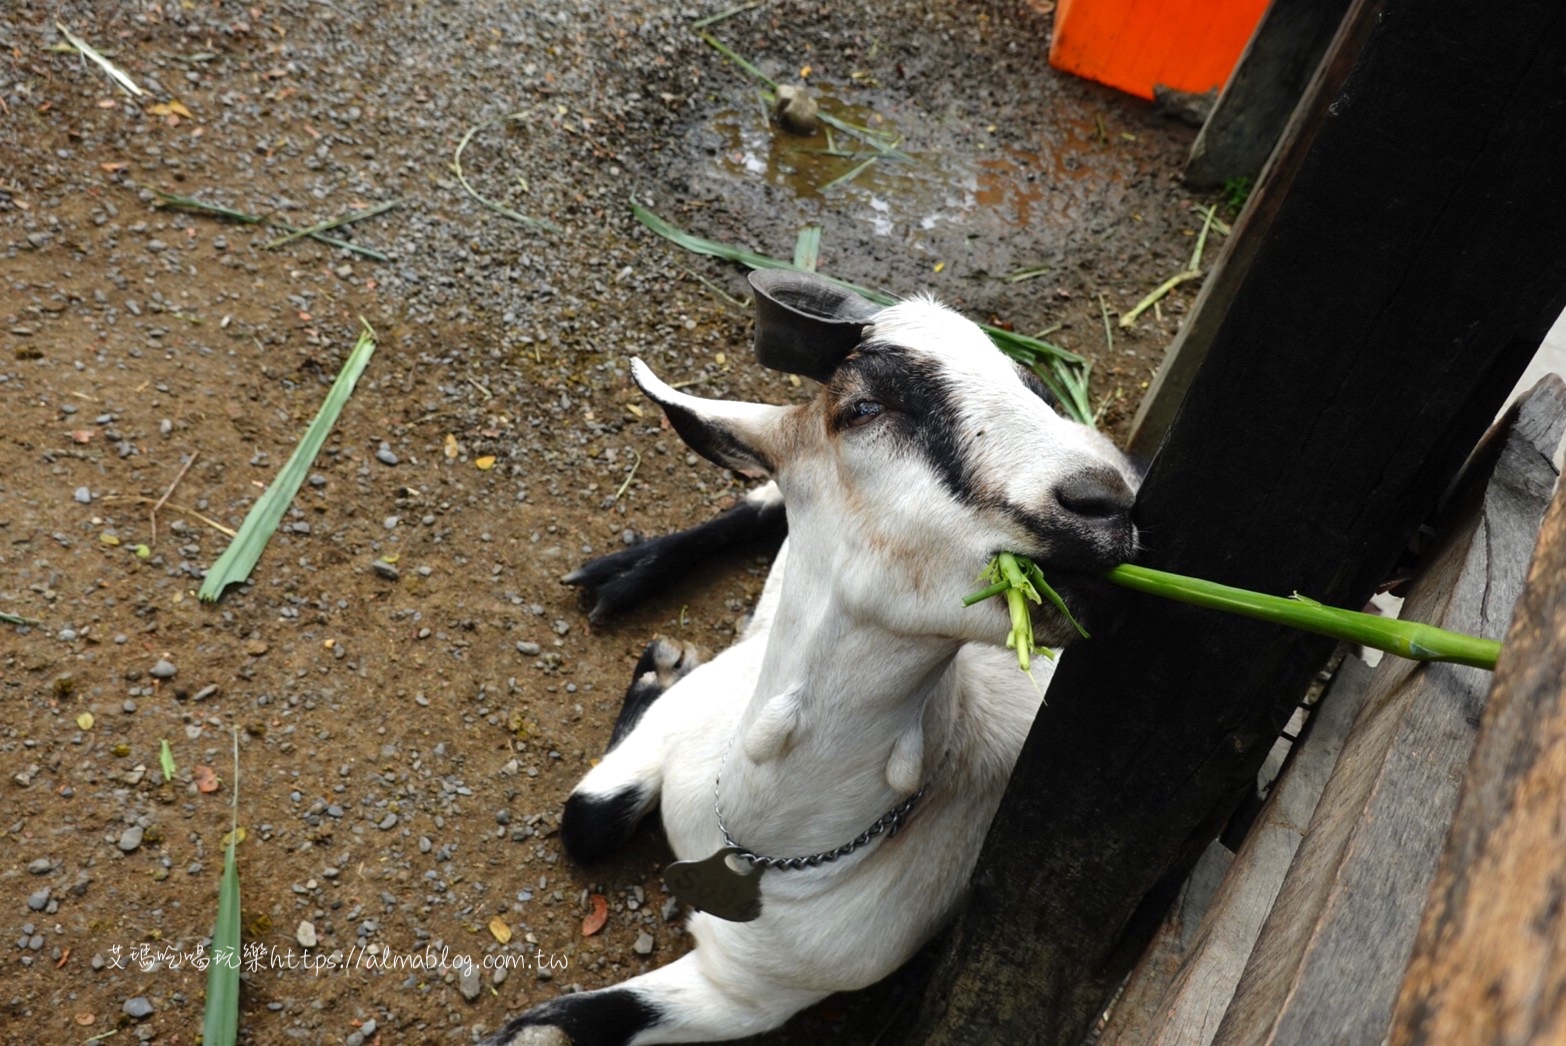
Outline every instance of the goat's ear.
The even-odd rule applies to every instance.
[[[755,294],[756,323],[755,350],[758,361],[769,368],[827,382],[838,365],[860,342],[863,329],[883,307],[816,275],[791,270],[765,269],[752,271],[748,277]]]
[[[677,391],[662,381],[639,359],[632,359],[632,377],[646,395],[661,406],[678,434],[693,450],[720,466],[754,473],[775,474],[779,426],[788,408],[768,405],[714,400],[691,396]]]

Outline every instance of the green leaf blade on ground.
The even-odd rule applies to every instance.
[[[287,462],[252,507],[234,539],[209,570],[198,593],[203,602],[216,601],[228,586],[246,580],[306,477],[327,436],[376,348],[375,333],[365,324],[355,345],[317,414]]]
[[[236,857],[237,833],[230,833],[224,859],[224,867],[219,889],[218,910],[213,932],[211,957],[208,967],[202,1033],[202,1046],[232,1046],[237,1042],[239,1014],[240,948],[240,890]]]

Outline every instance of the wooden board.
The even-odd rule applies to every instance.
[[[1213,1042],[1218,1046],[1316,1042],[1372,1043],[1384,1040],[1470,753],[1491,679],[1483,670],[1444,664],[1423,665],[1389,658],[1379,667],[1366,700]],[[1476,473],[1452,514],[1457,516],[1404,607],[1405,616],[1458,631],[1495,636],[1505,634],[1557,476],[1550,458],[1566,430],[1566,385],[1555,379],[1534,390],[1471,471]]]
[[[1397,1046],[1431,1043],[1533,1044],[1566,1042],[1566,486],[1557,490],[1497,671],[1486,714],[1464,784],[1463,794],[1398,1001],[1391,1041]]]
[[[1566,298],[1566,7],[1551,0],[1518,0],[1502,19],[1475,0],[1359,0],[1278,160],[1204,295],[1206,358],[1149,473],[1136,506],[1147,564],[1275,593],[1298,591],[1337,605],[1362,606],[1503,402]],[[1188,869],[1240,800],[1293,705],[1327,657],[1330,642],[1129,595],[1119,625],[1100,612],[1092,638],[1065,654],[979,860],[972,897],[930,988],[886,1042],[1079,1041],[1141,950]]]
[[[1199,929],[1186,961],[1170,982],[1157,1007],[1123,1037],[1124,1046],[1205,1046],[1213,1040],[1264,922],[1279,891],[1345,741],[1369,690],[1372,670],[1363,660],[1347,657],[1319,704],[1305,737],[1289,761],[1260,816],[1250,830]]]
[[[1187,185],[1199,188],[1219,187],[1232,178],[1257,178],[1280,139],[1286,125],[1348,9],[1350,0],[1272,0],[1223,90],[1214,109],[1194,141],[1183,175]]]

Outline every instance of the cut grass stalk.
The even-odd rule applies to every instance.
[[[209,602],[218,599],[227,586],[247,579],[295,495],[305,479],[326,438],[376,347],[375,332],[361,319],[362,328],[357,342],[328,393],[325,401],[287,462],[252,507],[234,539],[208,572],[199,592],[200,600]]]
[[[1063,410],[1075,420],[1090,425],[1094,422],[1088,390],[1089,365],[1084,358],[1045,340],[981,323],[980,327],[1003,352],[1032,369],[1061,405]],[[754,269],[777,268],[803,271],[792,262],[745,250],[694,235],[675,226],[632,199],[631,204],[635,217],[651,231],[690,252],[738,263]],[[894,296],[820,273],[824,279],[882,305],[895,304]]]
[[[1121,317],[1119,324],[1122,329],[1130,329],[1143,312],[1157,304],[1176,287],[1184,283],[1201,277],[1202,273],[1198,270],[1184,270],[1164,281]]]
[[[231,828],[226,841],[223,871],[218,896],[218,909],[212,937],[212,951],[208,967],[202,1031],[202,1046],[234,1046],[238,1036],[240,976],[241,964],[240,887],[237,869],[236,848],[240,835],[237,822],[237,807],[239,788],[238,729],[233,731],[234,773],[232,787]]]
[[[1191,280],[1199,278],[1203,275],[1201,265],[1208,236],[1215,223],[1215,207],[1210,207],[1203,211],[1204,223],[1198,235],[1188,267],[1163,282],[1122,316],[1119,324],[1122,329],[1130,329],[1141,314],[1158,303],[1176,287]]]
[[[385,202],[304,228],[294,230],[263,245],[263,249],[270,250],[299,238],[310,236],[381,214],[400,205],[404,201],[397,199]]]
[[[1453,632],[1430,625],[1330,607],[1297,594],[1287,599],[1131,564],[1121,564],[1104,575],[1111,582],[1133,590],[1197,606],[1228,612],[1384,651],[1410,660],[1450,662],[1493,671],[1502,645],[1498,641]],[[1049,589],[1037,565],[1023,557],[1001,552],[982,575],[992,583],[962,599],[966,607],[998,595],[1006,597],[1013,622],[1006,646],[1020,648],[1024,641],[1031,642],[1031,621],[1023,628],[1017,620],[1016,606],[1025,598],[1034,601],[1041,584],[1052,602],[1085,637],[1086,633],[1070,616],[1059,596]],[[1028,661],[1019,653],[1019,667],[1028,671]]]
[[[318,242],[379,261],[389,261],[388,256],[373,249],[328,236],[323,233],[304,230],[278,220],[244,212],[205,202],[192,197],[153,190],[160,205],[224,218],[245,224],[262,225],[290,232],[298,232]]]
[[[1211,206],[1206,209],[1202,227],[1198,234],[1191,258],[1186,269],[1196,271],[1201,269],[1203,256],[1209,233],[1212,228],[1215,217],[1215,206]]]
[[[476,201],[489,210],[511,220],[530,227],[556,233],[562,230],[547,220],[535,218],[506,207],[479,194],[467,180],[461,165],[462,153],[476,133],[500,123],[529,118],[538,110],[508,114],[471,127],[463,136],[454,152],[451,167],[463,189]]]
[[[42,625],[40,621],[7,612],[0,612],[0,622],[18,626],[37,626]]]

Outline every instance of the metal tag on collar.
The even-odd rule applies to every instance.
[[[727,847],[702,860],[676,861],[665,868],[664,880],[675,896],[687,906],[729,921],[748,923],[761,915],[760,880],[764,869],[741,856],[746,852],[737,847]],[[746,871],[737,871],[728,860],[734,856],[736,863],[747,866]]]

